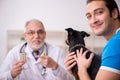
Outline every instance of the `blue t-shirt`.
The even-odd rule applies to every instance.
[[[106,70],[114,72],[120,74],[120,30],[118,30],[116,34],[109,40],[107,44],[103,50],[102,56],[102,60],[101,67],[99,68]]]

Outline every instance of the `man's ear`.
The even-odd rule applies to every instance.
[[[115,8],[112,12],[112,17],[115,19],[117,19],[118,15],[118,10]]]
[[[26,34],[24,32],[22,35],[24,39],[25,41],[26,39]]]
[[[46,30],[44,34],[45,36],[44,38],[46,39],[46,33],[47,35]]]

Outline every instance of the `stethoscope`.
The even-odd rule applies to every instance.
[[[25,49],[28,43],[26,42],[21,46],[20,50],[20,54],[24,54],[22,53],[26,54]],[[46,67],[43,66],[42,72],[41,73],[43,76],[46,75],[47,71],[46,72]],[[46,55],[48,55],[48,49],[46,48],[48,48],[45,42],[46,50]]]
[[[20,53],[24,53],[25,51],[25,47],[26,49],[27,42],[26,42],[21,46],[20,51]]]

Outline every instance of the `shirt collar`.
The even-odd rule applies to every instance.
[[[120,29],[119,27],[116,31],[117,34]]]

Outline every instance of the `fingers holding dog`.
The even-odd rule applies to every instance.
[[[74,58],[75,52],[70,52],[72,53],[68,53],[64,60],[64,64],[67,70],[71,73],[72,73],[71,70],[76,64],[76,60]]]
[[[91,53],[89,58],[87,60],[86,56],[89,50],[87,50],[83,52],[83,49],[80,49],[80,52],[79,50],[75,51],[77,52],[77,56],[74,56],[74,57],[77,62],[79,69],[86,68],[86,69],[89,68],[90,65],[94,56],[94,55],[95,54]]]

